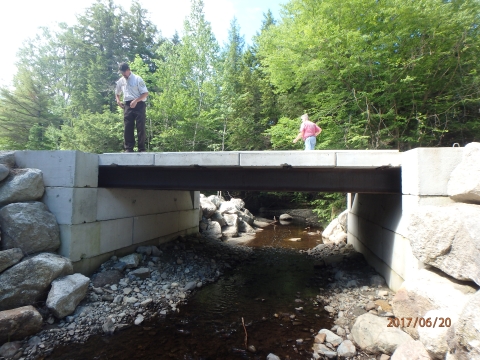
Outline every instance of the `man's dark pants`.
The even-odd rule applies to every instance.
[[[135,145],[134,129],[136,124],[138,143],[138,151],[145,151],[145,147],[146,133],[145,129],[146,115],[146,103],[143,101],[139,101],[134,109],[130,108],[130,101],[126,101],[124,109],[124,149],[129,152],[132,151]]]

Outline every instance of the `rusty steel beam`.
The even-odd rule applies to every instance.
[[[99,187],[150,189],[179,190],[220,190],[271,191],[307,191],[330,192],[379,193],[401,194],[401,169],[397,167],[393,168],[385,167],[373,169],[321,168],[316,169],[291,167],[278,168],[246,167],[224,167],[220,168],[196,166],[186,167],[132,166],[99,166]]]

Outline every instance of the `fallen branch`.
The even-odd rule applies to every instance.
[[[247,347],[248,341],[248,336],[244,321],[244,319],[242,316],[242,323],[245,333],[245,338],[244,340],[245,344],[245,348],[248,349],[248,345]]]

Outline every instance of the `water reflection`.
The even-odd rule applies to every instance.
[[[307,227],[301,224],[281,220],[264,227],[256,235],[254,239],[245,245],[257,248],[266,246],[278,248],[288,248],[298,250],[303,250],[315,247],[317,245],[322,243],[321,232],[319,228]]]

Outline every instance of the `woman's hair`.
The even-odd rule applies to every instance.
[[[309,120],[308,113],[307,115],[306,113],[302,115],[301,118],[303,120]]]

